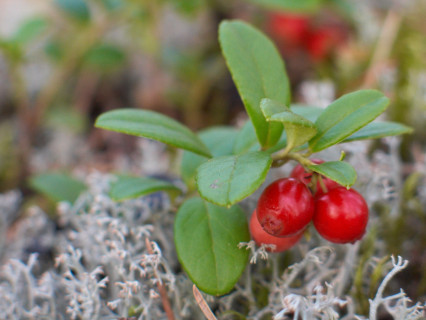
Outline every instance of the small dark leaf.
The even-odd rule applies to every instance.
[[[9,40],[14,43],[19,45],[23,45],[33,40],[38,36],[44,32],[48,26],[47,20],[43,18],[32,18],[32,19],[25,21],[20,27],[17,31]]]
[[[105,44],[100,44],[90,49],[87,53],[85,57],[85,63],[89,66],[101,70],[101,71],[114,69],[122,65],[125,61],[126,57],[123,51],[119,48],[111,45]]]
[[[113,200],[118,201],[135,198],[152,193],[159,191],[180,192],[180,189],[171,183],[162,180],[151,178],[141,177],[119,176],[117,181],[111,186],[110,195]]]
[[[70,16],[78,20],[83,22],[87,22],[90,18],[90,13],[89,9],[85,0],[54,0],[57,5],[65,12]]]
[[[45,173],[47,174],[42,174],[32,177],[29,182],[31,187],[35,190],[41,193],[46,196],[52,200],[57,202],[62,201],[67,201],[71,203],[75,201],[82,191],[86,190],[86,185],[82,182],[73,178],[66,174],[60,173]]]

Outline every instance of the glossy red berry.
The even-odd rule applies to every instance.
[[[307,171],[302,165],[299,164],[295,166],[290,175],[290,177],[294,178],[299,180],[308,186],[311,182],[313,174],[311,171]],[[338,183],[328,178],[321,176],[321,178],[326,190],[328,191],[337,187],[340,186]],[[323,189],[319,180],[317,181],[315,195],[317,198],[325,193]],[[316,164],[324,163],[324,160],[318,159],[312,159],[311,161]]]
[[[312,194],[305,184],[293,178],[283,178],[273,182],[264,190],[259,199],[257,207],[257,215],[259,222],[264,230],[271,235],[281,237],[291,236],[301,232],[309,223],[312,219],[314,211],[314,200]]]
[[[365,232],[368,220],[368,205],[362,196],[356,191],[352,189],[347,189],[343,187],[338,187],[331,190],[327,193],[316,199],[315,208],[315,212],[313,220],[314,225],[319,234],[328,241],[336,243],[352,243],[362,238]]]
[[[306,42],[309,34],[309,16],[305,15],[296,14],[280,13],[270,13],[268,23],[268,28],[273,36],[278,40],[282,41],[288,45],[293,46],[298,46]]]
[[[275,245],[275,249],[271,250],[267,249],[269,251],[277,252],[281,252],[289,249],[295,245],[303,236],[303,231],[293,236],[287,237],[276,237],[271,235],[264,231],[259,222],[257,218],[256,209],[252,215],[250,220],[249,227],[252,238],[256,243],[257,245],[266,244],[271,244]]]
[[[337,46],[341,45],[344,41],[344,33],[337,28],[330,26],[322,26],[310,32],[309,39],[307,42],[307,50],[313,61],[319,62],[322,61],[329,56],[332,51],[336,49]]]

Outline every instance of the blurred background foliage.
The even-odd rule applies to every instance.
[[[378,88],[391,97],[393,104],[387,118],[416,127],[416,134],[404,137],[400,155],[405,162],[413,161],[410,150],[413,144],[424,145],[426,112],[426,41],[423,15],[426,11],[424,0],[401,1],[301,0],[296,2],[288,0],[163,0],[159,1],[111,0],[55,0],[47,2],[7,1],[0,3],[0,71],[0,153],[0,190],[25,186],[28,176],[48,167],[34,160],[38,151],[60,136],[63,141],[69,141],[68,152],[62,149],[53,151],[49,165],[54,168],[72,168],[80,158],[72,151],[72,137],[80,137],[88,149],[105,155],[132,150],[132,139],[119,136],[111,144],[110,133],[93,130],[93,120],[103,111],[124,107],[152,109],[174,117],[196,130],[212,125],[236,123],[243,115],[243,108],[221,56],[217,38],[217,26],[222,19],[237,18],[247,20],[261,28],[272,37],[286,62],[295,101],[309,105],[325,106],[338,95],[363,87]]]

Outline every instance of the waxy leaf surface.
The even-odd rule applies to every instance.
[[[331,161],[329,162],[325,162],[321,164],[308,166],[309,169],[335,181],[341,185],[347,187],[352,186],[356,181],[357,175],[355,169],[351,165],[346,162],[340,161]]]
[[[305,118],[291,111],[290,109],[276,101],[266,98],[261,100],[261,108],[267,120],[273,122],[279,122],[283,123],[286,134],[287,139],[287,143],[293,147],[296,147],[303,144],[311,139],[315,135],[317,131],[315,126],[312,122]]]
[[[223,206],[229,206],[245,198],[251,194],[261,185],[265,178],[270,167],[272,160],[269,154],[265,152],[258,151],[232,156],[226,156],[212,159],[202,164],[197,170],[197,174],[196,178],[198,190],[201,196],[208,201]]]
[[[190,278],[201,290],[212,295],[222,295],[228,293],[239,279],[245,268],[248,258],[248,251],[244,249],[238,249],[238,243],[250,241],[246,215],[238,205],[228,208],[222,207],[206,202],[199,197],[186,200],[177,212],[174,228],[175,243],[179,260]]]
[[[224,127],[214,127],[200,131],[198,135],[201,140],[208,148],[213,156],[216,157],[227,155],[231,155],[233,153],[234,143],[237,137],[238,132],[235,128],[222,126]],[[201,156],[185,150],[182,157],[181,168],[182,179],[188,184],[195,178],[196,168],[209,159],[207,157]]]
[[[253,124],[259,141],[262,146],[267,148],[272,146],[277,142],[281,135],[283,129],[281,123],[268,123],[261,112],[260,105],[261,98],[270,98],[278,101],[285,105],[289,105],[290,99],[289,83],[286,73],[284,64],[279,53],[273,43],[261,32],[248,24],[241,21],[225,21],[220,24],[219,33],[219,38],[223,54],[240,95]]]
[[[328,106],[321,114],[316,121],[315,124],[318,130],[317,134],[309,143],[310,149],[314,152],[318,152],[342,141],[372,121],[386,109],[389,103],[389,99],[384,96],[381,92],[373,90],[362,90],[347,94],[341,97]]]
[[[258,141],[254,127],[251,121],[249,119],[240,130],[237,135],[236,138],[233,151],[234,154],[240,154],[245,152],[252,151],[260,150],[260,146]]]
[[[95,125],[96,127],[142,137],[152,139],[208,157],[211,156],[210,152],[194,132],[188,128],[173,119],[158,113],[151,111],[135,109],[118,109],[101,114],[97,119]]]
[[[343,142],[348,142],[357,140],[372,139],[382,138],[384,137],[412,133],[413,129],[409,127],[399,123],[393,122],[388,122],[382,121],[384,122],[374,122],[370,123],[344,140]]]
[[[319,107],[311,106],[307,106],[296,104],[290,106],[291,111],[305,118],[314,123],[315,123],[320,114],[325,110]]]

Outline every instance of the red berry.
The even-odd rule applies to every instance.
[[[288,14],[280,13],[273,13],[269,15],[268,27],[270,31],[277,39],[282,41],[290,45],[297,46],[304,44],[307,40],[308,33],[309,29],[309,17],[305,15]]]
[[[315,208],[315,212],[313,220],[315,228],[322,237],[331,242],[338,243],[352,243],[362,238],[365,232],[368,220],[368,207],[366,202],[362,196],[356,191],[352,189],[347,189],[343,187],[338,187],[331,190],[327,193],[316,199]]]
[[[308,186],[311,182],[313,173],[310,171],[305,170],[305,168],[301,165],[299,164],[295,166],[290,175],[290,177],[297,179],[304,183],[304,184]],[[326,190],[328,191],[337,187],[340,186],[338,183],[328,178],[321,176],[322,181],[324,184]],[[316,187],[315,197],[319,197],[325,193],[322,188],[320,181],[318,180]],[[311,161],[316,164],[319,164],[324,163],[324,160],[318,159],[312,159]]]
[[[257,207],[257,217],[263,229],[268,233],[274,236],[282,237],[291,236],[301,232],[309,223],[312,219],[314,211],[314,200],[310,191],[307,186],[298,180],[291,178],[283,178],[273,182],[264,190],[259,199]]]
[[[309,36],[309,40],[307,42],[307,50],[313,60],[317,62],[323,61],[334,49],[343,43],[345,37],[343,32],[331,26],[322,26],[311,32]]]
[[[277,252],[281,252],[289,249],[295,245],[299,241],[303,235],[303,231],[293,236],[287,237],[276,237],[271,235],[264,231],[259,222],[257,218],[256,209],[252,215],[249,223],[250,233],[253,239],[259,246],[262,244],[272,244],[276,246],[274,250],[266,249],[269,251]]]

